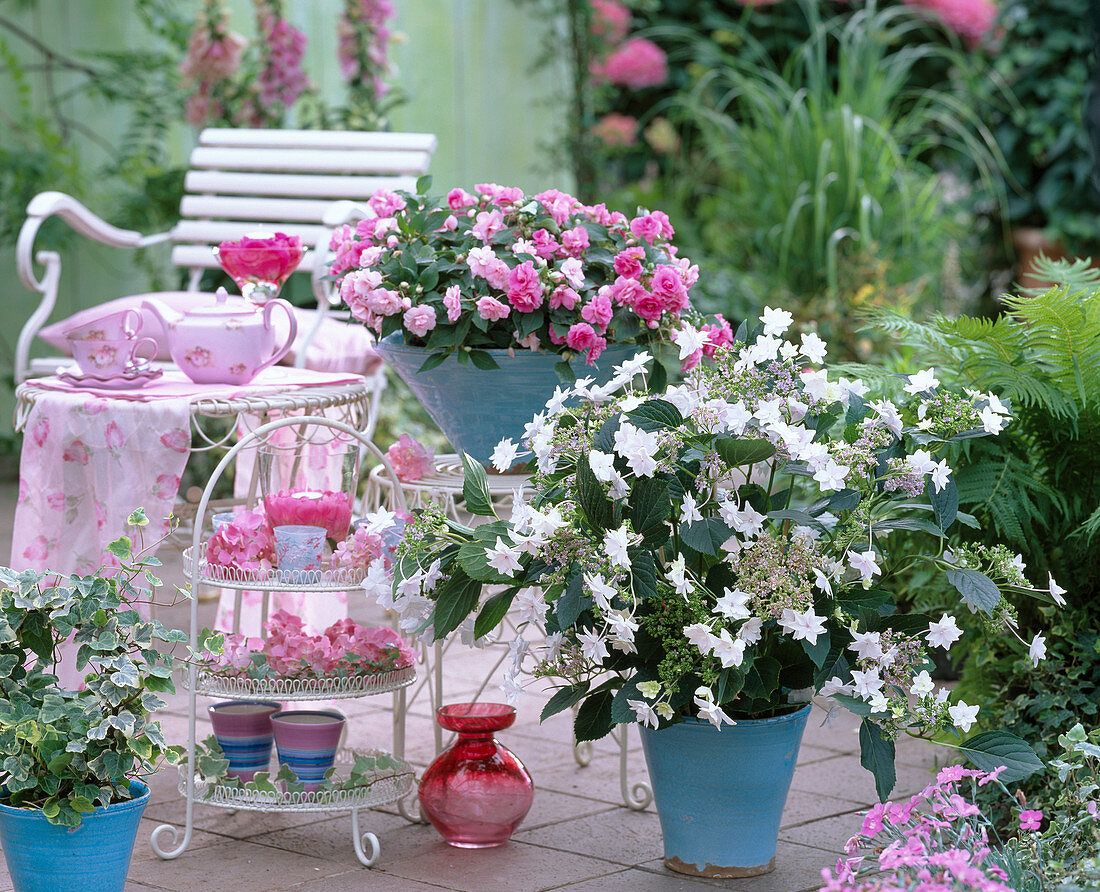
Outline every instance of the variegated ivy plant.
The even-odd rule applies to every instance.
[[[168,746],[158,723],[150,715],[166,704],[160,694],[173,692],[173,655],[158,648],[187,641],[185,632],[168,630],[157,620],[145,620],[136,608],[162,583],[152,571],[161,561],[134,549],[131,539],[123,536],[108,546],[119,567],[89,577],[0,568],[0,776],[6,805],[41,811],[51,823],[76,827],[96,807],[130,799],[130,780],[152,773],[163,760],[177,761],[184,755],[181,748]],[[71,637],[76,646],[76,667],[85,673],[81,690],[65,690],[54,675],[61,645]],[[140,533],[149,521],[140,508],[128,517],[128,524]]]

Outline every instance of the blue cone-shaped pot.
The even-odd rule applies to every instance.
[[[379,341],[375,349],[406,383],[458,454],[466,453],[487,466],[497,443],[508,437],[518,444],[527,423],[542,410],[561,382],[553,366],[562,359],[558,354],[544,351],[516,350],[513,357],[504,349],[487,350],[501,368],[483,371],[472,364],[460,365],[453,354],[434,369],[423,372],[418,370],[434,351],[404,344],[402,332],[396,332]],[[606,383],[613,375],[613,367],[636,355],[639,349],[634,343],[609,346],[594,366],[587,366],[580,357],[572,361],[573,371],[580,377],[593,377],[598,384]]]
[[[715,878],[753,877],[773,871],[780,823],[810,706],[797,712],[771,719],[740,720],[719,730],[706,722],[690,720],[659,730],[639,728],[663,835],[665,865],[676,872]]]
[[[74,829],[49,823],[40,811],[0,805],[0,842],[16,892],[123,892],[140,819],[149,799],[149,787],[133,780],[129,788],[135,799],[95,809],[93,813],[84,815],[81,825]]]

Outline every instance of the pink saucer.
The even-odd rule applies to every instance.
[[[116,375],[103,377],[64,370],[58,370],[57,376],[61,381],[78,386],[84,386],[110,390],[119,390],[139,388],[163,375],[163,369],[157,368],[139,370],[131,374]]]

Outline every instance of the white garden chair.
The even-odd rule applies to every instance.
[[[118,247],[138,248],[167,242],[172,244],[172,264],[190,271],[187,290],[197,291],[203,270],[218,267],[211,248],[223,240],[236,239],[260,229],[301,236],[304,245],[315,247],[304,259],[298,271],[310,274],[318,309],[315,321],[297,356],[296,365],[303,365],[308,346],[320,327],[327,309],[338,302],[330,283],[323,280],[329,235],[347,202],[368,199],[378,188],[413,189],[417,178],[426,171],[437,141],[433,134],[406,133],[240,129],[206,129],[192,153],[177,225],[167,232],[148,236],[109,225],[68,194],[48,191],[33,197],[17,243],[16,256],[19,279],[40,297],[40,304],[20,331],[15,354],[15,376],[18,383],[31,376],[52,373],[59,365],[59,358],[30,359],[32,342],[54,312],[62,260],[56,251],[34,251],[35,238],[43,220],[58,215],[77,232],[96,241]],[[36,276],[34,260],[44,269]]]

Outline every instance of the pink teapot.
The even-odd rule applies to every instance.
[[[278,361],[289,351],[297,332],[296,319],[290,304],[282,299],[269,300],[261,308],[242,298],[228,296],[224,288],[218,288],[213,304],[200,305],[184,313],[179,313],[157,299],[146,299],[142,304],[159,319],[164,330],[165,340],[173,361],[192,381],[203,384],[212,383],[247,384],[261,371]],[[272,313],[278,307],[289,316],[289,332],[284,343],[276,349]]]

